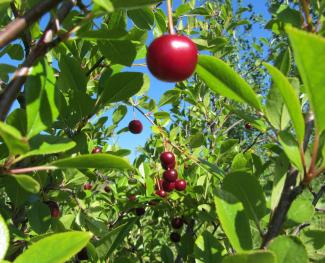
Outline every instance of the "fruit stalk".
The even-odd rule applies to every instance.
[[[172,7],[171,0],[167,0],[167,7],[168,19],[169,33],[171,34],[175,34],[174,26],[173,24],[172,11]]]

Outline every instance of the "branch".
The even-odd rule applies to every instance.
[[[2,48],[12,41],[14,40],[27,28],[41,17],[55,7],[61,2],[64,0],[43,0],[43,1],[36,5],[24,15],[20,18],[17,18],[6,26],[0,33],[0,48]]]
[[[318,193],[315,194],[313,202],[312,201],[313,206],[316,206],[318,202],[321,198],[325,192],[325,185],[323,185],[320,189]]]
[[[310,10],[309,1],[307,3],[307,0],[300,0],[300,3],[302,7],[305,17],[307,25],[307,29],[311,32],[313,32],[314,31],[313,26],[312,19],[310,14]]]
[[[263,134],[261,131],[255,138],[253,142],[242,152],[245,153],[254,146],[257,142],[259,137],[263,135]]]

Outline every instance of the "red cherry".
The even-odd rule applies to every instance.
[[[134,195],[130,195],[128,198],[129,201],[135,201],[136,200],[136,196]]]
[[[111,189],[107,184],[104,188],[104,190],[107,194],[108,193],[112,190]]]
[[[183,180],[176,180],[175,185],[175,189],[179,191],[182,191],[186,189],[186,181],[182,179]]]
[[[252,129],[252,125],[250,123],[246,123],[245,126],[245,127],[247,130],[251,130]]]
[[[139,134],[141,133],[143,129],[143,125],[142,125],[141,121],[137,120],[134,120],[130,122],[128,126],[129,131],[134,134]]]
[[[161,163],[164,169],[173,169],[175,167],[176,161],[175,155],[171,152],[163,152],[162,154],[161,152],[160,159]]]
[[[92,154],[97,154],[102,152],[102,148],[100,147],[96,147],[92,150]]]
[[[152,74],[157,78],[163,81],[170,82],[175,82],[182,81],[190,77],[193,73],[195,69],[198,59],[198,53],[196,45],[188,37],[179,35],[163,35],[152,42],[148,48],[146,61],[149,69]]]
[[[175,188],[175,182],[164,181],[163,184],[163,190],[167,192],[170,192],[174,190]]]
[[[54,218],[59,218],[60,216],[60,211],[59,207],[57,203],[53,201],[47,201],[46,203],[50,209],[51,217]]]
[[[85,183],[83,187],[84,187],[84,190],[91,190],[92,188],[92,184],[88,182],[86,183]]]
[[[145,214],[145,208],[141,207],[139,207],[135,209],[135,211],[137,216],[141,216]]]
[[[147,203],[151,206],[154,206],[158,204],[159,202],[159,200],[151,200]]]
[[[179,229],[183,226],[183,222],[182,218],[178,217],[177,217],[173,219],[172,218],[171,224],[174,229]]]
[[[178,174],[176,170],[172,169],[168,170],[166,170],[163,174],[164,179],[167,181],[171,182],[175,182],[178,177]]]
[[[163,190],[158,190],[154,193],[157,193],[155,194],[161,197],[161,198],[165,198],[167,195],[167,193]]]
[[[179,233],[175,232],[172,232],[170,235],[170,237],[171,241],[176,243],[180,241],[181,237]]]
[[[159,179],[158,181],[158,185],[156,182],[155,189],[157,190],[162,189],[164,180],[163,179]]]

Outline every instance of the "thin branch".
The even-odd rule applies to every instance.
[[[315,177],[316,167],[316,162],[318,153],[319,145],[319,135],[317,129],[315,131],[315,135],[313,149],[311,161],[310,167],[308,172],[305,176],[304,181],[305,184],[309,184]]]
[[[261,131],[255,138],[253,142],[242,152],[245,153],[254,146],[257,142],[260,136],[264,135],[263,134]]]
[[[312,206],[316,206],[318,202],[321,198],[325,192],[325,185],[323,185],[318,192],[318,193],[315,194],[312,204],[314,205]]]
[[[309,1],[307,0],[300,0],[300,3],[302,7],[305,17],[307,25],[307,29],[311,32],[315,31],[314,30],[313,27],[312,18],[310,14],[310,10]]]
[[[8,173],[11,174],[23,174],[32,172],[41,171],[55,170],[58,169],[56,166],[34,166],[36,167],[32,167],[20,168],[8,170]]]
[[[227,128],[223,133],[223,135],[225,135],[231,130],[242,122],[243,122],[243,119],[241,119],[237,121]]]
[[[20,18],[17,18],[6,26],[0,33],[0,48],[2,48],[12,41],[16,39],[24,30],[36,21],[46,13],[57,6],[59,3],[63,1],[64,0],[44,0],[40,2]]]
[[[101,57],[100,57],[97,61],[89,70],[86,74],[86,76],[90,76],[93,71],[99,67],[104,60],[106,58],[103,56]]]

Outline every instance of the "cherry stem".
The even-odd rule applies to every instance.
[[[169,32],[171,35],[175,34],[175,32],[173,22],[172,11],[172,7],[171,0],[167,0],[167,10],[168,18]]]

